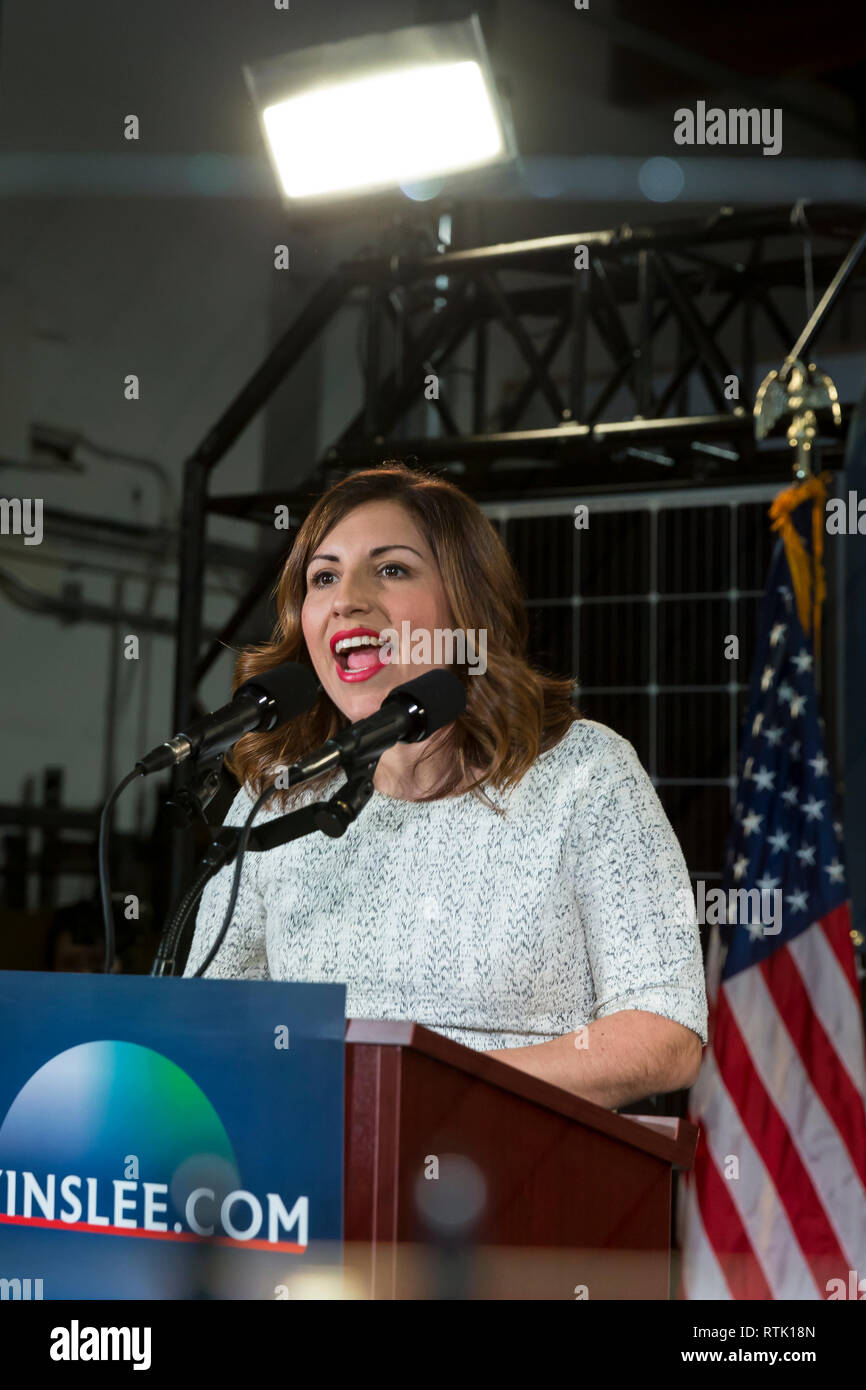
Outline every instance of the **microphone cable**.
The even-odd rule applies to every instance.
[[[110,887],[109,862],[109,839],[111,827],[111,814],[116,803],[122,793],[130,783],[145,774],[136,767],[119,782],[107,799],[103,807],[100,818],[98,841],[98,871],[103,918],[105,944],[104,963],[104,973],[113,973],[115,950],[115,940],[114,921]]]
[[[243,826],[237,846],[233,879],[228,903],[219,932],[206,958],[191,978],[202,978],[221,947],[231,922],[238,896],[242,868],[254,820],[261,808],[277,789],[275,783],[271,783],[259,796],[253,805]],[[194,902],[200,897],[206,884],[202,884],[192,901]],[[185,918],[188,914],[191,904],[184,910],[183,903],[180,910]],[[205,883],[211,876],[209,869],[206,873]]]

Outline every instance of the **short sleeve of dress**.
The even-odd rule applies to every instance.
[[[646,1010],[678,1022],[707,1042],[707,1003],[701,947],[692,889],[683,853],[653,785],[630,742],[606,728],[597,748],[576,770],[577,796],[572,840],[577,905],[583,927],[596,998],[594,1018],[602,1018],[623,1010]]]
[[[257,856],[249,852],[244,858],[238,895],[229,929],[217,954],[205,973],[205,978],[254,979],[269,979],[266,949],[266,908],[257,884]],[[201,898],[192,944],[183,974],[185,978],[193,975],[207,956],[222,924],[230,896],[236,864],[232,862],[221,870],[208,884]],[[254,804],[245,789],[240,789],[223,823],[228,826],[242,826]]]

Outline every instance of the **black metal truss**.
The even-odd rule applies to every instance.
[[[798,207],[740,214],[726,208],[702,220],[565,235],[424,257],[374,257],[344,264],[322,285],[185,465],[174,725],[182,727],[191,710],[197,683],[275,579],[275,561],[267,561],[215,641],[202,653],[202,593],[208,513],[273,521],[275,504],[287,504],[300,519],[322,488],[353,469],[390,455],[450,466],[478,499],[571,491],[790,477],[789,455],[755,450],[750,406],[755,391],[756,329],[763,318],[777,337],[781,356],[791,359],[795,332],[774,300],[779,290],[803,285],[803,238],[810,238],[814,282],[830,286],[795,342],[796,355],[806,353],[866,246],[862,208],[808,207],[808,223]],[[359,294],[365,300],[366,338],[362,405],[295,493],[211,496],[210,475],[235,440],[342,305]],[[405,438],[400,424],[418,403],[425,375],[442,376],[460,348],[470,349],[472,385],[467,420],[441,392],[435,405],[445,434],[436,438]],[[490,430],[489,381],[490,332],[496,324],[511,338],[524,369],[524,378]],[[586,369],[591,332],[609,361],[606,378],[590,392]],[[716,413],[689,415],[688,387],[700,379]],[[670,324],[676,330],[675,362],[660,371],[657,343]],[[538,398],[549,420],[539,428],[520,428],[529,407]],[[731,361],[719,345],[721,332],[736,326],[739,360]],[[629,393],[629,418],[604,418],[622,389]],[[726,400],[723,379],[734,374],[741,383],[741,401]],[[568,362],[566,386],[551,373],[555,358]],[[588,248],[588,269],[575,269],[577,246]],[[527,328],[526,319],[544,322],[543,344]]]

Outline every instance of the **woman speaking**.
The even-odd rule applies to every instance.
[[[314,834],[245,860],[232,924],[206,976],[346,983],[348,1017],[412,1020],[611,1109],[694,1083],[707,1037],[707,1004],[694,901],[683,855],[660,801],[631,744],[605,725],[580,716],[572,702],[572,683],[534,670],[526,658],[527,620],[519,578],[495,529],[472,500],[450,482],[392,462],[344,478],[318,499],[300,529],[277,588],[279,622],[272,641],[240,655],[235,683],[291,660],[310,664],[323,688],[312,711],[273,732],[248,734],[237,743],[229,764],[241,786],[225,823],[242,825],[256,797],[279,773],[344,727],[376,712],[389,691],[435,666],[444,649],[466,689],[466,712],[422,743],[397,743],[378,759],[370,801],[340,839]],[[210,951],[227,907],[233,871],[229,866],[204,891],[185,975],[192,975]],[[339,770],[272,797],[260,820],[332,795],[346,775]],[[382,635],[411,634],[411,644]]]

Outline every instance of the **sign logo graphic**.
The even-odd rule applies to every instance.
[[[83,1043],[57,1054],[37,1070],[17,1093],[0,1127],[0,1228],[13,1226],[179,1242],[201,1242],[285,1253],[303,1253],[308,1241],[308,1197],[244,1190],[232,1145],[217,1112],[200,1087],[183,1069],[159,1052],[136,1043],[104,1040]]]

